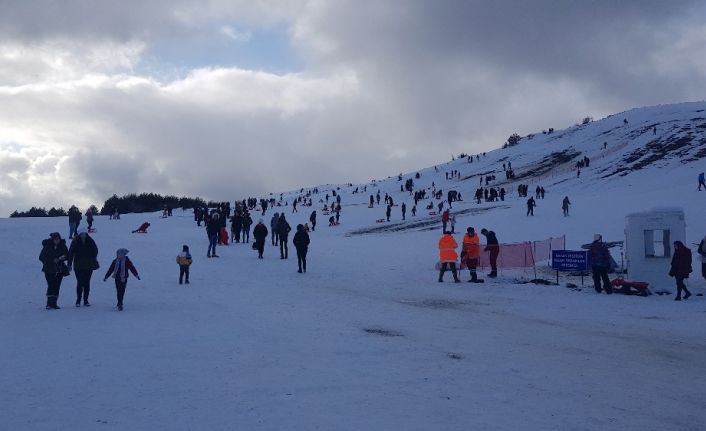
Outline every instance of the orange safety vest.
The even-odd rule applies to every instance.
[[[455,262],[458,260],[458,256],[456,252],[457,244],[453,236],[449,234],[450,235],[444,235],[439,239],[440,260],[442,263],[447,262]]]
[[[478,236],[475,232],[473,236],[466,234],[463,239],[463,253],[466,257],[471,259],[475,259],[480,257],[480,241]]]

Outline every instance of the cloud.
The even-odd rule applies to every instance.
[[[478,152],[499,147],[513,131],[522,134],[570,125],[589,115],[595,118],[635,106],[683,101],[706,93],[706,33],[702,24],[706,14],[699,1],[593,1],[589,2],[424,0],[359,2],[351,0],[251,1],[160,1],[118,3],[105,1],[13,2],[0,2],[0,215],[22,206],[41,205],[99,204],[114,193],[149,191],[229,199],[329,182],[361,181],[427,166],[462,152]],[[294,73],[273,73],[264,67],[248,69],[224,65],[235,52],[222,47],[252,48],[264,33],[285,27],[295,56],[303,61]],[[191,59],[174,71],[166,70],[179,58]]]
[[[252,36],[252,32],[248,31],[241,31],[229,25],[225,25],[220,28],[220,33],[230,39],[236,42],[245,42],[249,41]]]

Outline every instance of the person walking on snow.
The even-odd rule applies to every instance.
[[[255,239],[254,243],[253,248],[258,251],[258,258],[263,259],[265,240],[268,234],[268,231],[261,218],[258,223],[253,230],[253,235]]]
[[[570,203],[568,196],[565,196],[562,202],[562,206],[564,218],[565,216],[566,218],[569,214],[569,206],[571,205],[571,201]]]
[[[316,224],[316,220],[317,216],[316,210],[313,210],[309,218],[309,220],[312,226],[311,230],[313,231],[311,232],[315,231]]]
[[[277,229],[279,237],[280,247],[280,251],[281,259],[288,259],[288,235],[291,230],[291,228],[285,217],[284,212],[280,217],[278,222]]]
[[[669,275],[675,278],[677,289],[677,294],[675,301],[682,301],[682,291],[686,292],[683,298],[685,300],[691,296],[691,292],[686,287],[684,281],[692,271],[692,251],[684,245],[681,241],[674,241],[674,254],[672,258]]]
[[[69,271],[73,268],[77,283],[76,289],[77,297],[75,305],[79,307],[83,298],[83,306],[90,306],[88,299],[90,291],[90,282],[93,270],[98,269],[99,265],[97,260],[98,250],[97,245],[84,228],[80,228],[77,235],[71,243],[68,255],[68,265]]]
[[[500,249],[498,240],[494,231],[489,231],[484,228],[480,231],[486,238],[486,246],[484,250],[485,251],[489,252],[489,257],[491,268],[491,272],[487,275],[489,278],[493,278],[497,277],[497,259],[499,255]]]
[[[299,224],[296,226],[297,231],[295,234],[293,239],[293,243],[296,249],[298,265],[298,273],[306,273],[306,258],[310,242],[310,238],[303,225]]]
[[[86,210],[86,219],[88,226],[87,230],[90,232],[92,229],[93,228],[94,216],[92,211],[88,210],[87,212]]]
[[[386,210],[386,219],[388,223],[390,221],[391,211],[391,205],[388,204]]]
[[[527,201],[527,216],[532,216],[534,215],[533,211],[535,206],[536,206],[536,203],[533,197],[530,197]]]
[[[406,220],[406,203],[402,203],[401,208],[402,215],[402,219],[403,221]]]
[[[443,282],[443,275],[450,266],[455,282],[460,282],[457,271],[456,264],[458,258],[456,250],[458,245],[450,232],[445,231],[438,243],[440,255],[440,260],[441,266],[439,274],[438,282]]]
[[[476,270],[480,256],[480,241],[478,236],[473,227],[469,227],[466,234],[464,235],[461,256],[461,260],[469,270],[471,278],[468,282],[482,282],[483,280],[478,280]]]
[[[185,283],[189,285],[190,266],[192,263],[192,257],[189,251],[189,247],[187,245],[183,245],[182,252],[178,254],[176,258],[176,262],[179,266],[180,271],[179,278],[179,285],[183,284],[185,276]]]
[[[451,228],[451,234],[455,234],[455,229],[456,219],[455,214],[449,212],[449,221]]]
[[[279,219],[279,213],[275,212],[272,217],[270,222],[271,230],[271,234],[272,244],[273,246],[277,246],[279,242],[279,232],[277,228],[278,227]]]
[[[64,277],[68,275],[68,268],[65,263],[68,257],[69,251],[66,245],[66,242],[57,231],[50,234],[49,238],[42,241],[42,249],[38,258],[42,263],[42,270],[45,274],[45,278],[47,283],[47,292],[46,290],[47,301],[46,308],[47,310],[60,308],[57,303],[61,284]]]
[[[703,186],[706,191],[706,180],[704,172],[703,172],[699,174],[698,179],[699,186],[698,187],[699,192]]]
[[[602,241],[602,236],[599,234],[594,234],[594,240],[589,247],[589,262],[591,262],[592,268],[592,276],[594,283],[594,288],[598,294],[603,290],[605,290],[607,294],[612,294],[613,290],[608,275],[608,271],[611,264],[611,258],[610,253],[606,245]],[[603,288],[601,288],[601,281],[603,284]]]
[[[117,295],[117,309],[122,312],[123,308],[123,302],[127,281],[129,276],[128,271],[132,273],[139,281],[140,279],[139,275],[131,260],[126,256],[129,252],[127,249],[121,248],[116,251],[116,259],[114,259],[104,277],[104,282],[112,275],[115,280]]]

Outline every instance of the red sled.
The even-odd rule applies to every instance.
[[[218,241],[219,245],[228,245],[229,243],[229,237],[228,233],[226,229],[222,227],[219,233],[219,239]]]
[[[618,293],[622,293],[628,295],[634,295],[647,296],[651,294],[649,287],[649,283],[645,282],[635,281],[628,281],[621,278],[617,278],[611,281],[611,285],[615,288],[621,288],[616,290]]]
[[[131,232],[134,233],[147,233],[147,229],[149,228],[150,224],[151,223],[145,222],[137,229]]]

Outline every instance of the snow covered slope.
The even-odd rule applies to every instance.
[[[363,185],[342,186],[342,226],[328,227],[319,202],[332,187],[321,186],[313,208],[278,207],[271,211],[286,211],[291,225],[306,222],[312,209],[319,211],[319,225],[311,237],[308,274],[297,274],[294,247],[285,261],[268,241],[264,260],[259,261],[247,243],[218,248],[220,259],[206,259],[206,235],[187,211],[163,220],[156,214],[127,214],[120,220],[96,219],[100,269],[94,274],[90,308],[73,308],[75,278],[64,279],[58,311],[44,311],[44,281],[37,258],[41,241],[50,231],[68,232],[66,218],[0,219],[2,294],[0,305],[0,388],[0,428],[11,430],[281,430],[431,430],[672,430],[701,430],[706,420],[702,405],[705,383],[706,327],[703,323],[706,301],[700,295],[678,304],[669,296],[636,297],[598,295],[591,290],[515,283],[534,274],[506,269],[496,281],[478,285],[435,282],[440,222],[419,204],[419,215],[411,217],[412,200],[399,186],[416,172]],[[490,152],[473,163],[457,160],[421,171],[414,189],[431,187],[460,190],[465,201],[454,204],[459,232],[470,226],[495,230],[503,243],[567,235],[569,249],[589,241],[597,231],[610,240],[622,239],[625,213],[654,206],[685,207],[689,243],[697,242],[706,232],[703,210],[706,192],[696,192],[696,175],[704,170],[702,114],[706,102],[634,110],[585,125],[527,139],[512,148]],[[118,247],[128,248],[143,280],[129,279],[124,312],[115,311],[114,286],[101,280]],[[478,186],[478,175],[494,172],[499,185],[511,191],[505,202],[475,204],[470,197]],[[391,223],[375,223],[384,216],[384,205],[367,208],[369,195],[379,190],[408,205],[407,221],[401,221],[400,206],[394,208]],[[514,193],[519,182],[547,189],[533,217],[525,217],[525,200]],[[175,258],[183,243],[190,245],[194,258],[190,285],[178,285]],[[577,179],[573,159],[544,167],[548,156],[569,151],[590,157],[592,163]],[[704,293],[706,286],[695,263],[695,272],[689,282],[694,293]],[[510,161],[520,179],[505,183],[501,163]],[[570,217],[562,217],[561,200],[567,194],[573,203]],[[145,220],[153,224],[147,235],[129,233]],[[461,180],[445,180],[445,171],[460,170]],[[659,144],[674,145],[682,145],[662,155]],[[553,277],[549,270],[540,268],[540,276]],[[366,185],[367,193],[352,193]]]

